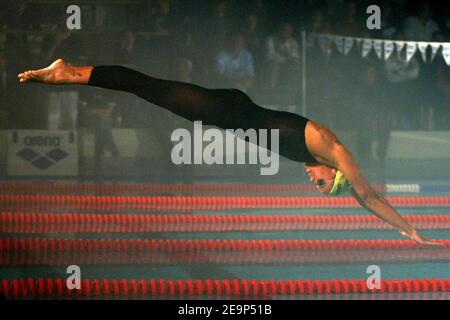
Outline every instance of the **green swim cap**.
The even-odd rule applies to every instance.
[[[339,170],[337,170],[333,186],[329,194],[331,196],[338,196],[343,194],[350,190],[352,187],[350,183],[349,182]]]

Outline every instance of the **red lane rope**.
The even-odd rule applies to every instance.
[[[159,194],[169,192],[178,192],[182,193],[187,192],[210,193],[238,194],[247,193],[292,193],[317,192],[312,184],[213,184],[143,184],[111,183],[97,184],[89,183],[75,184],[53,183],[4,183],[0,185],[0,193],[12,193],[31,194],[36,193],[43,194],[65,194],[69,193],[82,194],[102,193],[103,194],[146,194],[155,193]],[[385,185],[373,185],[380,193],[385,191]]]
[[[117,279],[89,279],[81,280],[81,289],[69,290],[65,279],[27,279],[1,280],[1,292],[7,297],[15,299],[22,298],[49,298],[53,297],[68,298],[123,297],[137,298],[142,297],[165,297],[169,298],[198,296],[215,297],[256,298],[266,298],[270,296],[278,296],[315,295],[332,294],[336,295],[345,294],[410,293],[433,293],[450,291],[450,279],[415,279],[393,280],[381,280],[380,289],[369,289],[365,280],[243,280],[239,279],[225,280],[164,280],[152,279],[148,280],[140,279],[125,280]]]
[[[261,197],[202,197],[180,196],[176,197],[166,196],[119,196],[53,195],[0,195],[0,208],[4,210],[18,210],[28,208],[36,210],[44,210],[48,208],[86,210],[154,210],[167,211],[206,210],[249,209],[278,209],[301,208],[345,208],[360,207],[354,198],[346,197]],[[418,207],[422,206],[431,207],[450,207],[450,197],[386,197],[392,205],[399,207]]]
[[[392,230],[391,226],[374,216],[311,216],[289,215],[215,215],[163,214],[159,215],[153,214],[112,214],[48,213],[32,213],[0,212],[0,233],[125,233],[148,232],[225,232],[248,231],[289,231],[312,230],[360,230],[364,229],[379,230]],[[450,229],[450,215],[406,215],[405,218],[417,228],[422,229]]]
[[[31,238],[1,238],[0,243],[0,265],[7,266],[52,265],[87,264],[155,264],[191,263],[250,264],[271,264],[343,262],[417,260],[450,260],[450,240],[442,240],[443,248],[423,248],[413,241],[407,240],[208,240],[170,240],[110,239],[53,239]]]

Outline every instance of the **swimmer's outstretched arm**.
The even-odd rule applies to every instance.
[[[417,230],[394,209],[383,196],[377,193],[368,182],[363,175],[358,165],[350,153],[345,147],[336,137],[334,133],[318,124],[313,122],[307,127],[306,136],[308,148],[318,159],[323,164],[340,170],[352,186],[351,194],[358,202],[361,206],[399,230],[401,234],[423,245],[433,245],[440,246],[441,244],[431,241],[419,234]]]

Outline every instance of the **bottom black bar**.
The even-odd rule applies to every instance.
[[[446,312],[450,303],[446,301],[414,301],[410,300],[404,301],[374,301],[324,300],[320,301],[300,300],[292,301],[284,300],[172,300],[132,301],[128,300],[88,301],[16,301],[0,300],[0,308],[3,313],[9,311],[12,315],[16,316],[25,312],[32,316],[43,315],[47,319],[54,317],[60,319],[66,315],[72,317],[98,316],[100,318],[110,314],[117,318],[121,318],[125,320],[138,318],[153,319],[284,319],[294,318],[298,319],[329,315],[333,317],[357,318],[361,320],[361,316],[377,313],[385,316],[390,309],[398,309],[402,316],[413,315],[422,310],[424,306],[433,308],[433,313],[438,312],[441,307]]]

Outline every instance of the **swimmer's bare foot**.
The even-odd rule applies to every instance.
[[[23,83],[35,82],[49,84],[85,84],[88,82],[92,68],[94,68],[90,66],[86,67],[80,67],[72,66],[68,64],[62,59],[58,59],[46,68],[41,69],[37,70],[30,70],[19,74],[18,77],[20,82]]]

